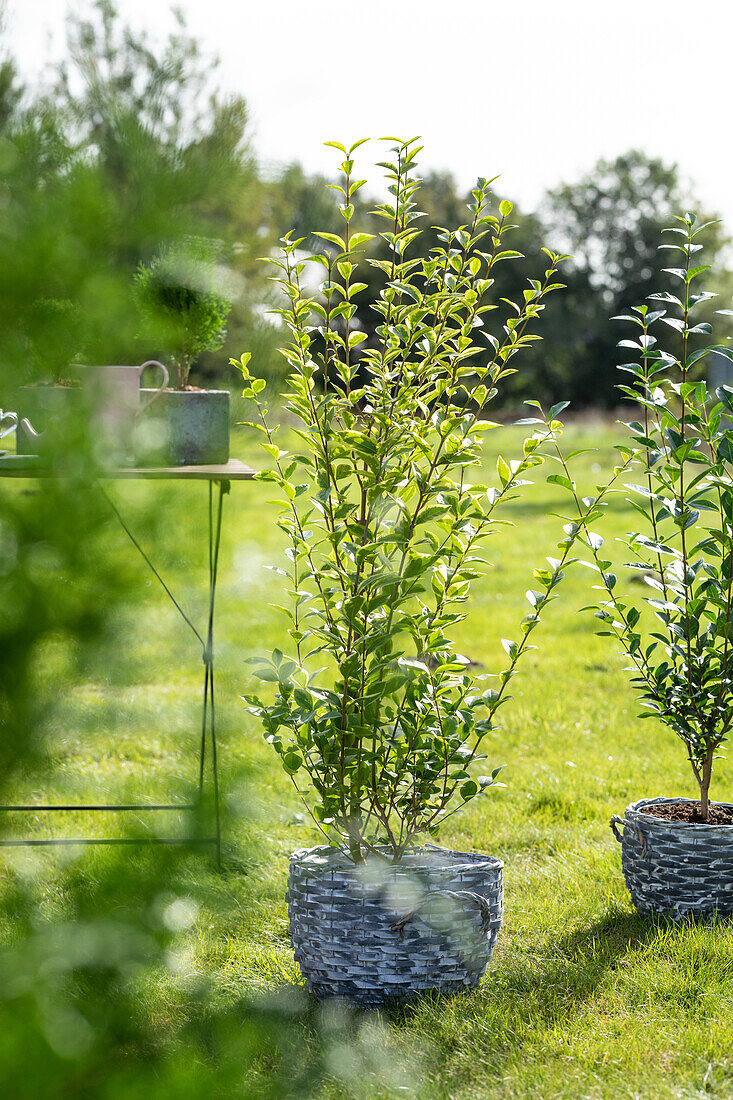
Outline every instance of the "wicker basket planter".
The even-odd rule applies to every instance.
[[[481,855],[460,853],[429,846],[406,853],[399,864],[374,859],[358,869],[342,853],[327,847],[298,850],[291,856],[288,889],[290,933],[294,953],[310,991],[320,999],[337,995],[365,1005],[376,1005],[429,991],[458,992],[477,985],[491,960],[502,919],[502,861]]]
[[[627,887],[636,908],[642,913],[666,915],[678,919],[733,914],[733,825],[714,825],[669,821],[640,812],[643,806],[692,801],[687,799],[658,797],[632,803],[626,809],[624,818],[613,816],[611,826],[617,839],[622,845],[622,867]],[[728,804],[721,804],[726,809],[733,810]]]

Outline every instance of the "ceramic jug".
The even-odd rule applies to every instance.
[[[80,379],[94,410],[93,416],[100,452],[99,458],[108,464],[129,465],[133,460],[133,443],[135,426],[140,413],[156,400],[167,386],[169,378],[167,369],[162,363],[151,360],[139,365],[74,366],[74,370]],[[148,391],[141,402],[140,383],[143,372],[149,366],[157,366],[164,376],[158,388]]]

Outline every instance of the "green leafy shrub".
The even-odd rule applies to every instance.
[[[34,376],[54,384],[68,380],[70,364],[81,358],[83,347],[79,311],[72,301],[46,298],[34,301],[29,307],[26,327],[28,335],[28,345]]]
[[[377,207],[392,258],[370,260],[382,275],[376,345],[360,350],[365,334],[355,325],[356,301],[365,284],[360,277],[360,255],[371,236],[353,228],[354,196],[366,181],[354,178],[354,151],[332,142],[344,157],[339,192],[344,233],[320,233],[324,250],[306,257],[300,241],[285,237],[278,278],[289,303],[279,311],[291,335],[283,353],[291,368],[286,409],[297,420],[302,452],[292,455],[279,448],[261,397],[265,381],[250,379],[246,355],[238,365],[248,383],[243,393],[258,405],[264,449],[275,465],[259,476],[276,482],[285,503],[279,524],[288,537],[291,656],[276,651],[259,669],[260,677],[277,685],[275,703],[245,697],[297,787],[305,771],[316,794],[308,809],[331,843],[347,845],[354,861],[384,845],[396,859],[418,835],[433,834],[448,815],[494,785],[499,768],[478,775],[488,734],[542,612],[559,580],[573,539],[562,540],[562,556],[538,571],[518,640],[502,641],[509,660],[492,687],[479,686],[450,638],[484,563],[480,545],[499,529],[501,508],[528,482],[525,475],[542,461],[540,447],[561,427],[552,409],[513,462],[499,458],[496,485],[475,484],[484,433],[499,427],[483,415],[514,367],[515,357],[539,337],[532,330],[557,282],[558,255],[545,251],[542,277],[532,280],[498,335],[483,326],[494,307],[487,301],[499,264],[521,257],[505,243],[511,229],[511,203],[501,202],[492,214],[489,181],[479,179],[468,207],[466,224],[438,231],[438,242],[427,255],[410,258],[410,245],[420,233],[415,141],[397,143],[385,165],[390,199]],[[321,289],[307,289],[309,266],[320,272]],[[489,365],[476,367],[475,358],[490,345]]]
[[[630,661],[633,684],[645,709],[643,716],[655,715],[682,739],[700,792],[700,820],[709,818],[709,792],[714,760],[728,736],[733,718],[733,484],[731,480],[733,388],[724,385],[711,395],[698,370],[711,350],[733,358],[729,348],[696,345],[713,330],[709,322],[696,323],[694,314],[715,295],[692,287],[708,267],[697,264],[698,239],[708,225],[697,225],[694,215],[686,213],[668,233],[677,235],[677,242],[660,246],[679,254],[678,266],[666,269],[681,289],[651,294],[655,306],[641,305],[618,319],[636,325],[636,338],[621,340],[619,347],[633,350],[636,359],[619,367],[632,378],[618,389],[638,404],[640,418],[627,424],[632,446],[620,446],[625,466],[640,470],[639,484],[627,484],[632,503],[645,525],[628,533],[622,543],[632,558],[625,566],[640,573],[652,592],[639,604],[617,591],[618,567],[604,557],[602,537],[587,526],[600,516],[604,503],[579,500],[564,457],[560,457],[566,472],[558,479],[573,491],[576,506],[582,514],[582,536],[593,557],[588,563],[599,575],[603,597],[592,608],[604,627],[599,633],[617,638]],[[671,350],[662,346],[656,335],[665,326],[673,331]]]
[[[226,335],[225,325],[232,303],[218,263],[215,242],[189,237],[160,251],[149,264],[140,264],[134,278],[134,294],[140,309],[163,344],[177,372],[177,389],[187,389],[192,362],[204,351],[221,348]]]

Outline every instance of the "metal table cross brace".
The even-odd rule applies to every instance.
[[[230,460],[226,465],[148,468],[121,468],[103,472],[97,479],[131,479],[208,480],[209,581],[208,594],[208,618],[205,638],[187,615],[102,486],[101,491],[124,531],[201,645],[205,671],[204,680],[197,800],[191,803],[48,804],[0,805],[0,812],[45,812],[198,811],[203,800],[207,737],[210,742],[214,830],[214,836],[153,837],[41,838],[0,838],[0,846],[22,846],[160,844],[214,844],[219,865],[221,858],[221,833],[215,713],[214,654],[214,615],[224,497],[229,491],[231,481],[253,480],[254,470],[237,460]],[[3,464],[0,458],[0,477],[29,478],[56,476],[29,458],[28,463]],[[214,485],[218,488],[215,502]]]

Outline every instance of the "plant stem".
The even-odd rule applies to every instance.
[[[713,760],[713,748],[708,745],[705,754],[700,771],[700,814],[702,822],[707,823],[709,820],[709,790],[711,781]]]

